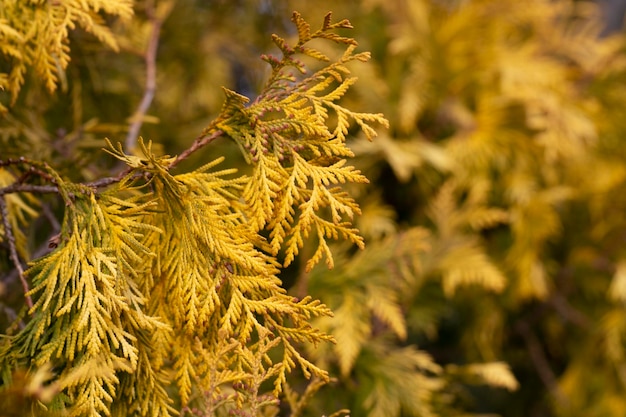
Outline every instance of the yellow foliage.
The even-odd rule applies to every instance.
[[[257,63],[247,58],[252,37],[285,22],[275,17],[296,2],[219,1],[219,14],[202,2],[103,0],[68,1],[6,0],[0,12],[0,99],[7,108],[0,129],[0,197],[3,207],[0,243],[13,252],[0,258],[0,269],[16,267],[7,280],[20,276],[21,261],[30,262],[24,278],[34,305],[29,314],[0,305],[12,323],[0,345],[2,391],[39,399],[15,385],[43,386],[41,401],[54,397],[49,413],[124,416],[277,415],[279,398],[296,416],[327,415],[327,408],[352,407],[354,416],[460,416],[470,409],[497,408],[515,417],[529,411],[557,416],[623,416],[626,348],[624,238],[626,201],[624,135],[626,62],[623,36],[603,37],[596,7],[584,1],[556,0],[412,0],[316,1],[309,9],[331,8],[357,23],[359,42],[373,53],[358,52],[356,40],[345,35],[353,24],[327,16],[315,28],[294,12],[290,37],[271,36],[274,55],[267,54]],[[155,141],[107,147],[114,160],[98,159],[105,134],[117,141],[129,123]],[[143,56],[163,22],[163,37],[158,56],[143,75],[139,57],[98,52],[102,46]],[[131,109],[152,69],[157,71],[154,88],[145,86],[144,99],[157,93],[149,115]],[[197,139],[176,157],[161,149],[180,149],[193,136]],[[130,19],[125,35],[118,37],[116,22]],[[373,141],[376,126],[391,127]],[[54,217],[63,215],[60,234]],[[59,92],[43,95],[40,86]]]
[[[329,268],[334,265],[327,239],[343,239],[363,248],[363,239],[351,222],[361,210],[342,185],[367,182],[366,178],[346,161],[352,154],[345,143],[352,123],[358,126],[369,139],[377,135],[371,124],[388,125],[381,114],[357,113],[338,103],[356,81],[347,66],[352,61],[368,61],[368,53],[355,53],[356,40],[336,34],[336,30],[352,28],[347,19],[334,23],[328,13],[320,30],[313,31],[298,13],[293,14],[300,40],[293,46],[275,34],[272,39],[282,52],[282,57],[263,56],[273,70],[264,89],[254,102],[228,89],[221,115],[205,129],[192,146],[178,156],[159,155],[159,146],[141,139],[132,154],[107,140],[107,152],[128,167],[115,176],[88,182],[72,182],[43,162],[20,159],[0,160],[0,198],[6,199],[8,224],[18,232],[34,213],[37,198],[13,193],[23,185],[13,172],[27,170],[52,185],[32,185],[37,190],[59,194],[64,204],[60,234],[51,240],[49,253],[32,261],[25,273],[33,288],[25,295],[34,299],[26,326],[2,345],[3,381],[8,382],[12,371],[21,366],[42,367],[50,363],[58,370],[60,409],[73,416],[175,415],[177,406],[189,411],[194,404],[202,406],[207,413],[237,411],[256,416],[276,409],[277,396],[287,388],[287,375],[295,370],[316,381],[329,382],[328,372],[301,354],[300,346],[334,341],[333,337],[312,326],[313,318],[333,316],[331,310],[317,299],[289,295],[278,276],[282,265],[292,264],[310,234],[317,238],[316,249],[307,261],[308,270],[324,258]],[[15,99],[22,82],[18,76],[29,63],[51,92],[62,78],[69,60],[68,31],[78,25],[113,48],[117,43],[99,13],[128,18],[132,15],[129,0],[77,2],[33,2],[26,15],[34,21],[31,41],[24,43],[15,71],[4,78]],[[216,170],[224,156],[184,173],[173,174],[173,169],[196,150],[223,134],[233,139],[252,168],[251,175],[239,175],[235,169]],[[11,16],[8,26],[0,19],[0,36],[10,39],[22,36],[15,12],[18,3],[9,1],[0,18]],[[345,46],[345,53],[336,61],[307,45],[313,39],[331,40]],[[402,316],[396,307],[376,305],[371,308],[399,332],[403,332]],[[302,54],[322,62],[316,73],[298,78],[290,70],[305,74],[308,69],[295,57]],[[24,247],[22,236],[8,243]],[[271,393],[264,393],[268,381],[274,387]],[[174,383],[179,394],[170,392]]]
[[[69,33],[78,26],[96,37],[99,41],[115,50],[118,48],[116,38],[111,32],[102,14],[128,19],[132,16],[132,0],[87,0],[79,2],[24,0],[4,0],[0,12],[0,53],[10,59],[11,67],[8,73],[0,73],[0,85],[11,94],[11,102],[14,103],[24,82],[27,71],[30,67],[42,80],[49,91],[53,92],[59,83],[66,84],[65,71],[70,61],[69,48]],[[0,110],[7,109],[0,105]]]
[[[346,20],[331,24],[331,13],[327,15],[321,28],[313,33],[298,13],[294,13],[292,20],[298,28],[299,39],[294,46],[288,45],[285,40],[275,35],[273,40],[283,54],[281,59],[268,55],[262,58],[272,65],[272,74],[258,98],[248,106],[247,98],[225,89],[227,99],[220,118],[204,131],[208,134],[219,129],[235,140],[246,158],[254,167],[251,181],[247,182],[243,195],[250,206],[250,222],[257,231],[266,228],[271,231],[269,243],[275,255],[284,245],[285,253],[284,267],[291,264],[312,231],[318,242],[318,247],[307,263],[307,271],[324,258],[329,268],[333,268],[333,259],[325,239],[347,239],[362,248],[363,242],[356,229],[350,227],[350,222],[360,211],[354,200],[336,185],[349,182],[360,183],[367,182],[366,178],[351,166],[346,166],[346,157],[354,156],[345,144],[351,118],[370,140],[377,134],[370,124],[375,123],[389,126],[381,114],[356,113],[336,103],[356,80],[345,65],[352,61],[368,61],[368,53],[353,54],[357,42],[333,33],[331,29],[351,27]],[[329,39],[348,46],[338,61],[324,66],[312,75],[300,79],[290,71],[291,67],[301,74],[306,72],[301,61],[295,59],[294,54],[301,53],[325,62],[329,60],[322,53],[304,45],[315,39]],[[335,114],[336,124],[333,128],[329,126],[330,111]],[[330,220],[319,216],[326,208],[330,213]]]

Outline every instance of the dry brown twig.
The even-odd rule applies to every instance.
[[[24,270],[21,264],[17,251],[15,239],[9,219],[7,205],[4,198],[0,196],[0,214],[2,218],[3,225],[7,242],[9,247],[10,257],[18,272],[21,283],[24,291],[26,302],[29,308],[33,308],[33,303],[31,297],[27,294],[29,291],[29,287],[24,274]]]
[[[152,29],[148,41],[144,57],[146,68],[146,77],[144,94],[137,109],[131,119],[125,142],[126,149],[132,149],[135,145],[142,125],[147,112],[153,101],[156,90],[156,62],[160,33],[164,18],[157,16],[153,2],[148,2],[146,10],[149,20],[152,24]]]

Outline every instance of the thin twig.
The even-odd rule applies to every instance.
[[[59,191],[57,186],[42,185],[38,185],[24,184],[15,183],[5,187],[0,188],[0,197],[6,194],[14,193],[19,192],[27,192],[43,194],[58,193]]]
[[[542,347],[537,337],[526,322],[521,321],[516,324],[515,328],[525,341],[529,354],[538,376],[560,405],[566,406],[570,403],[567,398],[560,388],[556,377],[549,364]]]
[[[41,207],[43,216],[47,219],[50,224],[52,228],[52,232],[54,233],[58,233],[61,229],[61,225],[48,204],[42,202]]]
[[[50,245],[50,241],[54,236],[50,234],[50,237],[43,242],[39,247],[32,252],[31,257],[33,259],[37,259],[50,252],[51,250]],[[18,275],[18,270],[14,269],[7,274],[0,278],[0,281],[8,285],[14,282]]]
[[[113,177],[109,177],[101,178],[92,182],[86,183],[84,185],[91,188],[102,188],[115,183],[119,182],[132,171],[132,168],[128,167],[121,171],[117,175]]]
[[[145,54],[146,72],[146,81],[144,94],[140,103],[131,120],[125,143],[127,149],[132,149],[138,137],[145,115],[151,104],[155,94],[156,88],[156,61],[160,32],[163,21],[155,15],[151,2],[149,2],[148,16],[152,24],[152,29]]]
[[[550,298],[548,301],[554,308],[561,317],[574,324],[582,328],[588,329],[592,326],[592,322],[585,314],[578,310],[568,303],[565,297],[561,294],[555,293]]]
[[[209,135],[202,135],[196,138],[191,146],[180,154],[176,158],[172,163],[169,168],[173,168],[179,163],[187,158],[193,153],[212,142],[223,135],[224,135],[224,132],[220,130],[216,130]]]
[[[0,214],[2,217],[3,224],[7,241],[9,246],[10,257],[16,268],[19,274],[28,307],[32,308],[33,305],[31,297],[27,294],[29,291],[29,287],[24,275],[24,270],[19,259],[17,252],[15,239],[9,219],[8,207],[4,198],[0,198]]]

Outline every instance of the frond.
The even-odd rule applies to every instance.
[[[396,218],[397,215],[394,209],[390,206],[382,204],[378,196],[371,192],[370,195],[374,194],[374,198],[366,197],[365,202],[361,202],[362,208],[362,214],[357,221],[357,227],[366,239],[379,240],[385,237],[393,234],[397,231]]]
[[[141,218],[154,229],[145,235],[145,246],[157,248],[153,264],[145,274],[155,278],[139,277],[140,284],[157,304],[148,306],[149,311],[163,318],[175,332],[157,332],[153,335],[168,347],[154,361],[159,364],[169,357],[177,358],[173,364],[180,395],[184,405],[192,396],[192,387],[200,380],[214,384],[214,378],[197,372],[200,368],[208,372],[226,372],[235,364],[231,363],[222,369],[206,369],[199,365],[198,358],[211,355],[225,337],[242,344],[252,338],[275,336],[282,349],[282,359],[267,376],[274,378],[276,395],[281,390],[287,374],[297,365],[308,374],[326,378],[326,373],[300,355],[295,348],[296,343],[316,343],[333,339],[309,325],[310,318],[330,314],[330,310],[319,302],[308,298],[297,300],[287,294],[276,275],[279,267],[274,260],[257,248],[260,237],[244,216],[237,202],[245,190],[241,188],[247,177],[228,179],[233,170],[213,171],[219,160],[210,163],[196,171],[174,176],[169,173],[169,157],[159,157],[152,154],[149,146],[142,146],[145,158],[131,159],[118,148],[112,152],[138,170],[150,172],[149,184],[154,191],[148,198],[156,204],[153,212]],[[194,343],[194,335],[203,335],[202,344]],[[344,174],[338,169],[337,178],[350,173]],[[158,342],[153,336],[154,345]]]
[[[395,291],[387,287],[372,285],[372,288],[367,289],[368,296],[367,301],[367,306],[377,318],[387,325],[395,334],[399,339],[404,340],[407,336],[407,329],[404,314],[400,305],[400,301],[397,296]]]
[[[332,320],[323,317],[315,321],[316,326],[333,335],[337,340],[337,344],[332,347],[332,357],[336,358],[341,372],[345,376],[354,370],[355,363],[368,344],[376,337],[388,330],[398,339],[404,339],[408,333],[404,310],[407,306],[402,294],[410,294],[422,284],[424,269],[422,258],[430,249],[432,236],[424,228],[415,228],[397,235],[391,235],[383,239],[370,242],[364,250],[349,256],[345,255],[339,247],[332,247],[337,260],[333,274],[325,273],[322,268],[314,268],[308,281],[310,293],[328,301],[335,314]]]
[[[334,185],[350,182],[367,182],[360,172],[346,165],[345,159],[353,154],[344,144],[352,121],[358,125],[369,140],[377,135],[371,124],[389,125],[382,115],[352,112],[337,103],[356,81],[345,64],[353,60],[366,61],[368,54],[353,54],[356,41],[333,34],[332,29],[351,27],[347,20],[331,24],[328,16],[322,29],[313,32],[298,13],[294,13],[293,20],[298,30],[299,40],[295,46],[289,46],[284,39],[274,34],[273,40],[282,52],[282,59],[267,55],[262,58],[272,65],[272,74],[260,96],[248,106],[246,98],[228,90],[223,115],[207,131],[218,129],[230,136],[238,145],[247,161],[253,165],[253,175],[243,194],[251,212],[250,221],[255,230],[270,229],[272,254],[284,248],[286,252],[284,265],[290,265],[311,232],[316,236],[318,247],[308,263],[308,269],[323,259],[332,267],[333,261],[325,239],[344,238],[362,247],[362,240],[350,225],[353,215],[360,212],[355,202]],[[294,67],[301,76],[307,71],[294,56],[301,53],[326,61],[327,56],[303,45],[316,38],[330,40],[347,45],[346,53],[337,61],[326,65],[311,76],[300,79],[289,71]],[[334,127],[329,121],[332,112],[337,117]],[[330,220],[321,215],[328,211]]]
[[[194,383],[198,376],[195,364],[197,359],[198,352],[194,348],[194,344],[189,336],[182,333],[174,336],[174,344],[172,347],[172,356],[175,360],[173,367],[175,371],[175,378],[180,396],[183,404],[187,404],[191,395]]]
[[[451,365],[446,367],[446,371],[451,374],[457,374],[468,379],[468,383],[479,383],[500,388],[504,388],[510,391],[516,391],[519,387],[519,383],[506,363],[500,362],[490,362],[492,363],[473,364],[462,366]]]
[[[284,169],[277,158],[259,158],[252,175],[244,190],[243,197],[249,204],[250,218],[251,226],[256,230],[262,230],[270,220],[274,211],[274,206],[278,200],[278,196],[281,191],[286,173]],[[283,216],[291,222],[294,220],[290,216],[294,202],[290,201],[291,194],[287,194],[282,200],[283,204],[288,204],[287,208],[283,210]]]
[[[281,341],[277,338],[270,340],[265,333],[261,333],[259,341],[248,345],[243,344],[233,339],[221,338],[214,350],[201,350],[202,355],[197,367],[203,370],[203,385],[207,389],[202,394],[200,405],[206,415],[212,415],[220,410],[229,409],[247,409],[253,415],[262,415],[262,410],[268,407],[277,405],[278,401],[273,394],[262,392],[264,382],[276,377],[277,365],[273,365],[268,355]]]
[[[437,376],[443,371],[432,359],[429,355],[416,349],[412,346],[401,348],[393,348],[381,342],[373,346],[368,346],[367,350],[360,360],[369,361],[368,372],[363,376],[367,382],[360,390],[365,399],[363,405],[370,416],[382,417],[393,415],[401,415],[403,411],[408,414],[433,417],[437,415],[431,404],[431,400],[436,393],[444,387],[443,381]]]
[[[65,70],[70,60],[69,33],[78,26],[95,37],[101,42],[114,50],[118,49],[117,41],[101,14],[128,20],[133,15],[132,0],[87,0],[79,2],[61,2],[50,4],[43,2],[30,2],[27,8],[19,1],[10,0],[3,3],[3,9],[0,13],[0,53],[12,63],[12,69],[0,79],[4,79],[1,85],[11,91],[12,103],[16,100],[24,80],[24,75],[27,69],[32,69],[51,93],[65,77]]]
[[[124,323],[128,320],[136,326],[135,330],[159,327],[159,322],[143,314],[140,308],[146,301],[133,283],[133,265],[140,263],[140,255],[149,256],[151,252],[140,243],[142,232],[151,228],[138,222],[137,218],[145,213],[147,205],[139,205],[102,195],[97,199],[94,194],[80,195],[66,213],[58,248],[48,255],[34,262],[26,272],[32,279],[33,287],[29,294],[36,300],[31,311],[33,318],[13,342],[25,358],[32,358],[33,364],[39,366],[51,362],[61,365],[64,390],[72,404],[72,413],[79,415],[100,415],[107,414],[119,384],[118,372],[133,372],[137,367],[139,359],[136,338]],[[60,182],[60,187],[71,187]]]
[[[338,361],[342,375],[348,375],[352,369],[357,358],[363,348],[367,343],[371,335],[371,328],[370,315],[366,305],[353,297],[348,296],[343,301],[341,305],[336,308],[334,312],[335,324],[333,331],[338,344],[333,348],[337,355]]]
[[[395,175],[399,180],[404,182],[409,180],[416,172],[426,164],[433,166],[445,172],[450,170],[452,166],[452,160],[448,154],[438,146],[432,144],[425,140],[419,140],[403,141],[396,139],[393,140],[385,134],[381,134],[375,141],[370,141],[365,138],[360,138],[356,142],[352,143],[351,147],[355,153],[361,158],[369,158],[386,161],[392,169]]]
[[[569,200],[572,196],[572,190],[567,187],[560,186],[533,193],[527,198],[517,203],[510,213],[511,230],[515,237],[515,241],[508,254],[508,260],[519,276],[517,284],[522,297],[545,297],[548,292],[549,276],[543,263],[541,253],[542,245],[559,235],[562,227],[557,208],[559,203]]]
[[[166,373],[156,368],[149,347],[143,343],[138,343],[138,359],[136,371],[131,373],[122,373],[119,377],[120,381],[117,395],[111,407],[111,416],[115,417],[140,416],[161,416],[166,417],[176,415],[176,411],[173,407],[173,402],[165,388],[169,382]],[[153,343],[152,348],[161,346]],[[139,339],[146,336],[140,334]]]
[[[287,238],[284,265],[290,264],[298,253],[305,240],[313,230],[318,240],[318,248],[307,264],[308,271],[325,256],[328,266],[332,268],[332,256],[326,242],[326,238],[336,239],[340,237],[348,240],[362,248],[363,242],[356,229],[350,227],[350,223],[344,219],[352,220],[355,214],[360,214],[360,210],[355,201],[344,192],[341,188],[328,186],[348,182],[366,182],[365,178],[354,168],[345,166],[345,160],[341,160],[327,169],[309,164],[299,156],[295,156],[292,176],[283,188],[285,197],[283,201],[284,206],[276,205],[278,210],[269,224],[271,244],[276,252],[282,245],[283,239]],[[329,210],[331,220],[326,220],[318,214],[324,207]],[[300,214],[294,219],[292,206],[299,202]],[[309,180],[309,176],[312,183],[311,189],[307,186]]]
[[[448,296],[452,295],[458,287],[462,285],[475,284],[495,292],[501,292],[504,288],[507,281],[504,275],[487,256],[484,249],[471,240],[464,242],[459,242],[458,246],[451,248],[439,262],[439,267],[443,275],[442,279],[442,283],[444,291]]]

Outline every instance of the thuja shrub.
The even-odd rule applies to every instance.
[[[255,415],[275,415],[283,393],[295,416],[303,404],[288,383],[294,370],[313,381],[305,397],[329,379],[328,373],[303,355],[301,346],[332,342],[334,338],[310,325],[312,318],[333,315],[328,306],[309,296],[298,298],[288,294],[277,275],[296,260],[309,269],[321,262],[334,266],[329,241],[342,239],[362,249],[365,243],[351,222],[361,211],[342,184],[367,182],[366,178],[346,161],[353,155],[344,142],[355,126],[369,139],[377,135],[373,126],[387,126],[383,115],[357,112],[339,103],[355,80],[348,67],[355,61],[366,62],[370,54],[356,51],[357,41],[340,33],[352,27],[348,20],[332,21],[330,12],[315,31],[297,12],[291,17],[298,36],[292,43],[275,34],[272,39],[279,53],[260,57],[270,66],[266,83],[254,100],[224,87],[225,101],[218,116],[199,132],[192,144],[175,156],[165,155],[160,145],[137,136],[156,89],[155,61],[160,27],[174,3],[141,4],[148,30],[145,53],[146,83],[143,99],[129,123],[125,141],[94,137],[109,172],[97,164],[79,163],[86,150],[77,146],[64,162],[56,151],[54,160],[46,160],[47,150],[20,146],[34,137],[21,118],[36,89],[65,89],[71,72],[70,37],[77,26],[114,50],[119,47],[113,26],[122,18],[132,27],[133,2],[88,0],[81,2],[6,1],[0,16],[0,56],[7,65],[0,67],[0,87],[4,90],[0,164],[0,226],[2,290],[23,289],[16,301],[2,303],[6,317],[0,347],[1,395],[6,412],[82,416]],[[232,140],[250,169],[244,175],[227,166],[226,155],[183,170],[183,161],[216,143],[218,137]],[[343,46],[344,54],[333,58],[310,43],[330,41]]]

